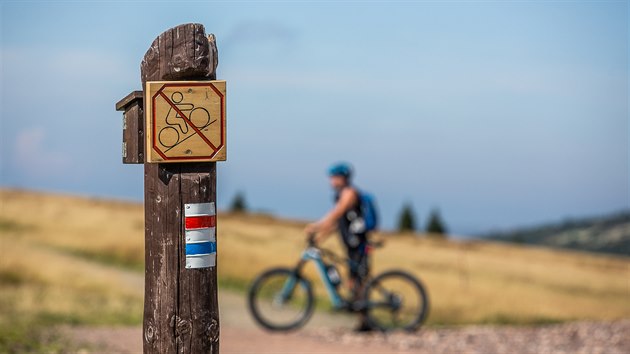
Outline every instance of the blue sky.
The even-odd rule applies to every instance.
[[[0,185],[138,200],[143,198],[142,166],[121,165],[121,113],[114,110],[114,103],[131,91],[140,88],[139,63],[152,40],[163,31],[180,23],[199,22],[217,36],[219,49],[218,78],[228,80],[228,162],[219,164],[219,207],[225,207],[237,191],[244,191],[251,207],[294,218],[315,219],[332,203],[324,171],[332,161],[352,161],[357,171],[357,185],[376,194],[385,227],[392,227],[403,202],[411,202],[423,226],[430,209],[439,207],[451,231],[467,234],[561,219],[571,216],[595,215],[628,208],[628,3],[623,1],[526,2],[216,2],[3,2],[1,6],[1,67]]]

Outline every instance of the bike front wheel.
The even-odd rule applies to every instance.
[[[248,303],[251,314],[258,323],[265,328],[276,331],[286,331],[296,329],[304,325],[311,317],[314,307],[314,297],[310,282],[303,278],[292,269],[284,268],[274,268],[263,273],[256,278],[249,289],[248,298]]]
[[[408,273],[394,270],[385,272],[372,279],[366,286],[364,297],[367,303],[366,310],[366,314],[369,322],[375,327],[385,331],[400,329],[408,331],[413,331],[419,328],[426,318],[429,310],[429,299],[424,287],[420,281]]]

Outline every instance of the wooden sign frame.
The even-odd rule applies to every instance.
[[[147,81],[145,89],[145,111],[146,163],[187,162],[204,162],[225,161],[227,157],[226,135],[226,80],[213,80],[211,81]]]

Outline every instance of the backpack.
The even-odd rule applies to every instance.
[[[376,203],[375,199],[371,193],[360,192],[359,195],[361,212],[365,223],[365,231],[373,231],[377,229],[378,225],[378,212],[376,207]]]

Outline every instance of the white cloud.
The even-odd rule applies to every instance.
[[[70,158],[66,155],[52,149],[46,145],[47,139],[45,130],[41,127],[35,127],[23,130],[16,136],[13,154],[14,166],[29,177],[40,177],[50,175],[58,176],[66,173],[71,164]]]

